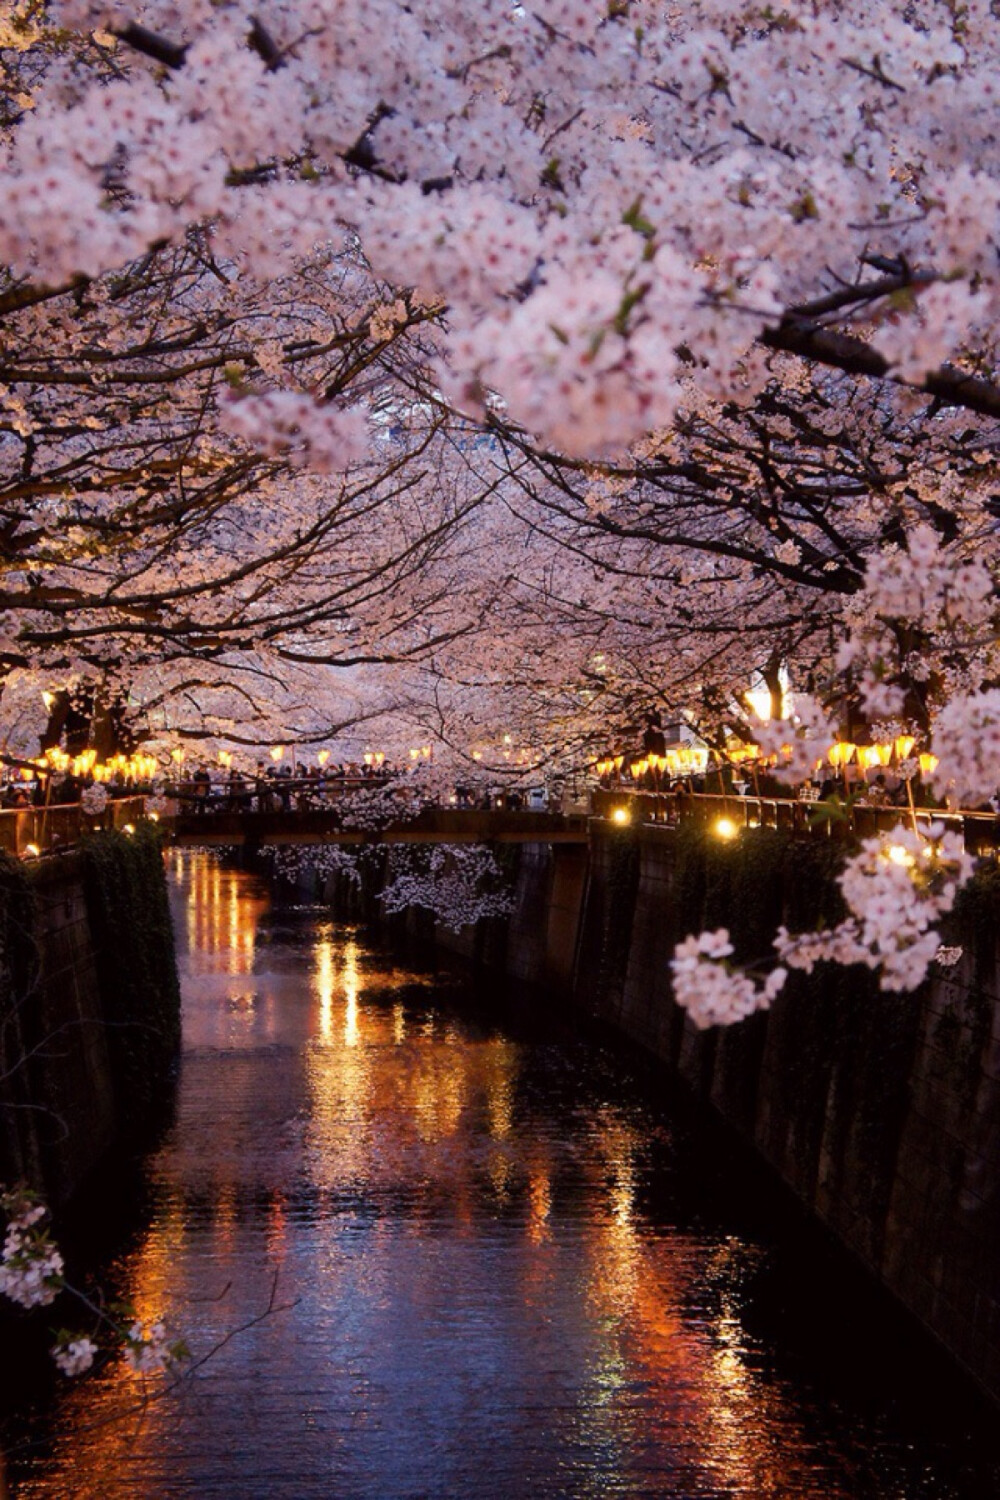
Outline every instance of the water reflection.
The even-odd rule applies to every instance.
[[[667,1120],[591,1045],[545,1034],[518,1036],[479,1014],[472,1003],[392,965],[321,914],[274,911],[262,883],[198,856],[173,865],[185,1010],[185,1051],[177,1124],[151,1165],[152,1220],[113,1275],[145,1319],[165,1311],[202,1352],[221,1345],[193,1383],[137,1412],[137,1381],[118,1365],[74,1391],[33,1431],[45,1444],[16,1455],[17,1496],[149,1500],[184,1495],[304,1500],[310,1497],[633,1496],[743,1500],[940,1500],[975,1493],[945,1456],[873,1412],[851,1410],[849,1386],[837,1394],[844,1416],[830,1415],[801,1374],[747,1327],[748,1287],[768,1252],[685,1197],[676,1174],[681,1149]],[[282,1311],[261,1318],[275,1289]]]

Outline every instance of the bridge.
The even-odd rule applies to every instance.
[[[848,841],[887,831],[912,817],[909,810],[858,804],[841,820],[817,819],[815,805],[796,799],[679,792],[653,793],[626,789],[593,791],[586,809],[563,813],[527,810],[428,807],[413,816],[380,827],[362,828],[333,800],[324,806],[303,808],[231,808],[221,798],[197,810],[193,799],[171,800],[159,819],[168,838],[179,846],[235,847],[273,845],[473,844],[586,844],[592,820],[653,828],[689,823],[708,825],[725,836],[756,827],[781,829],[800,836]],[[0,851],[22,858],[71,848],[83,836],[98,829],[130,829],[147,814],[147,797],[135,795],[112,799],[100,815],[89,815],[79,804],[0,811]],[[970,854],[996,856],[1000,843],[1000,818],[984,811],[950,812],[918,807],[912,815],[919,829],[933,819],[961,833]]]
[[[285,811],[252,811],[184,812],[164,821],[175,844],[182,846],[304,845],[330,844],[356,846],[376,844],[551,843],[587,844],[588,816],[539,812],[442,808],[427,808],[407,820],[371,829],[347,826],[339,810],[334,808]]]

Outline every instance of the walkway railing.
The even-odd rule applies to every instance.
[[[635,792],[625,789],[620,792],[605,790],[592,793],[593,815],[613,819],[617,809],[625,811],[629,822],[674,826],[682,821],[715,826],[724,818],[739,828],[769,827],[806,835],[846,841],[888,831],[911,818],[910,808],[854,804],[849,814],[839,819],[824,815],[822,804],[801,799],[786,799],[739,795]],[[913,812],[918,828],[934,821],[963,833],[966,849],[975,855],[994,851],[1000,843],[1000,816],[985,812],[950,812],[939,809],[918,807]]]
[[[77,842],[83,834],[102,828],[120,829],[142,817],[145,799],[140,795],[109,801],[103,813],[98,816],[87,815],[79,804],[57,805],[46,808],[13,809],[0,811],[0,850],[19,857],[69,848]]]

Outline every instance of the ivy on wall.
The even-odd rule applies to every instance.
[[[84,882],[93,943],[120,1124],[140,1129],[157,1121],[169,1099],[171,1077],[180,1042],[180,994],[160,838],[153,828],[141,824],[135,835],[102,831],[83,842]]]

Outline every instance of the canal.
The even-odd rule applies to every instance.
[[[207,1363],[165,1398],[144,1401],[141,1381],[116,1362],[83,1383],[28,1395],[6,1430],[8,1483],[16,1500],[463,1500],[484,1497],[648,1497],[654,1500],[975,1500],[1000,1493],[1000,1439],[962,1381],[796,1212],[722,1132],[654,1089],[641,1064],[524,997],[487,997],[469,979],[411,971],[318,908],[279,903],[259,879],[194,853],[170,865],[184,997],[184,1051],[175,1116],[130,1205],[102,1209],[102,1220],[122,1216],[100,1279],[147,1319],[163,1313]]]

